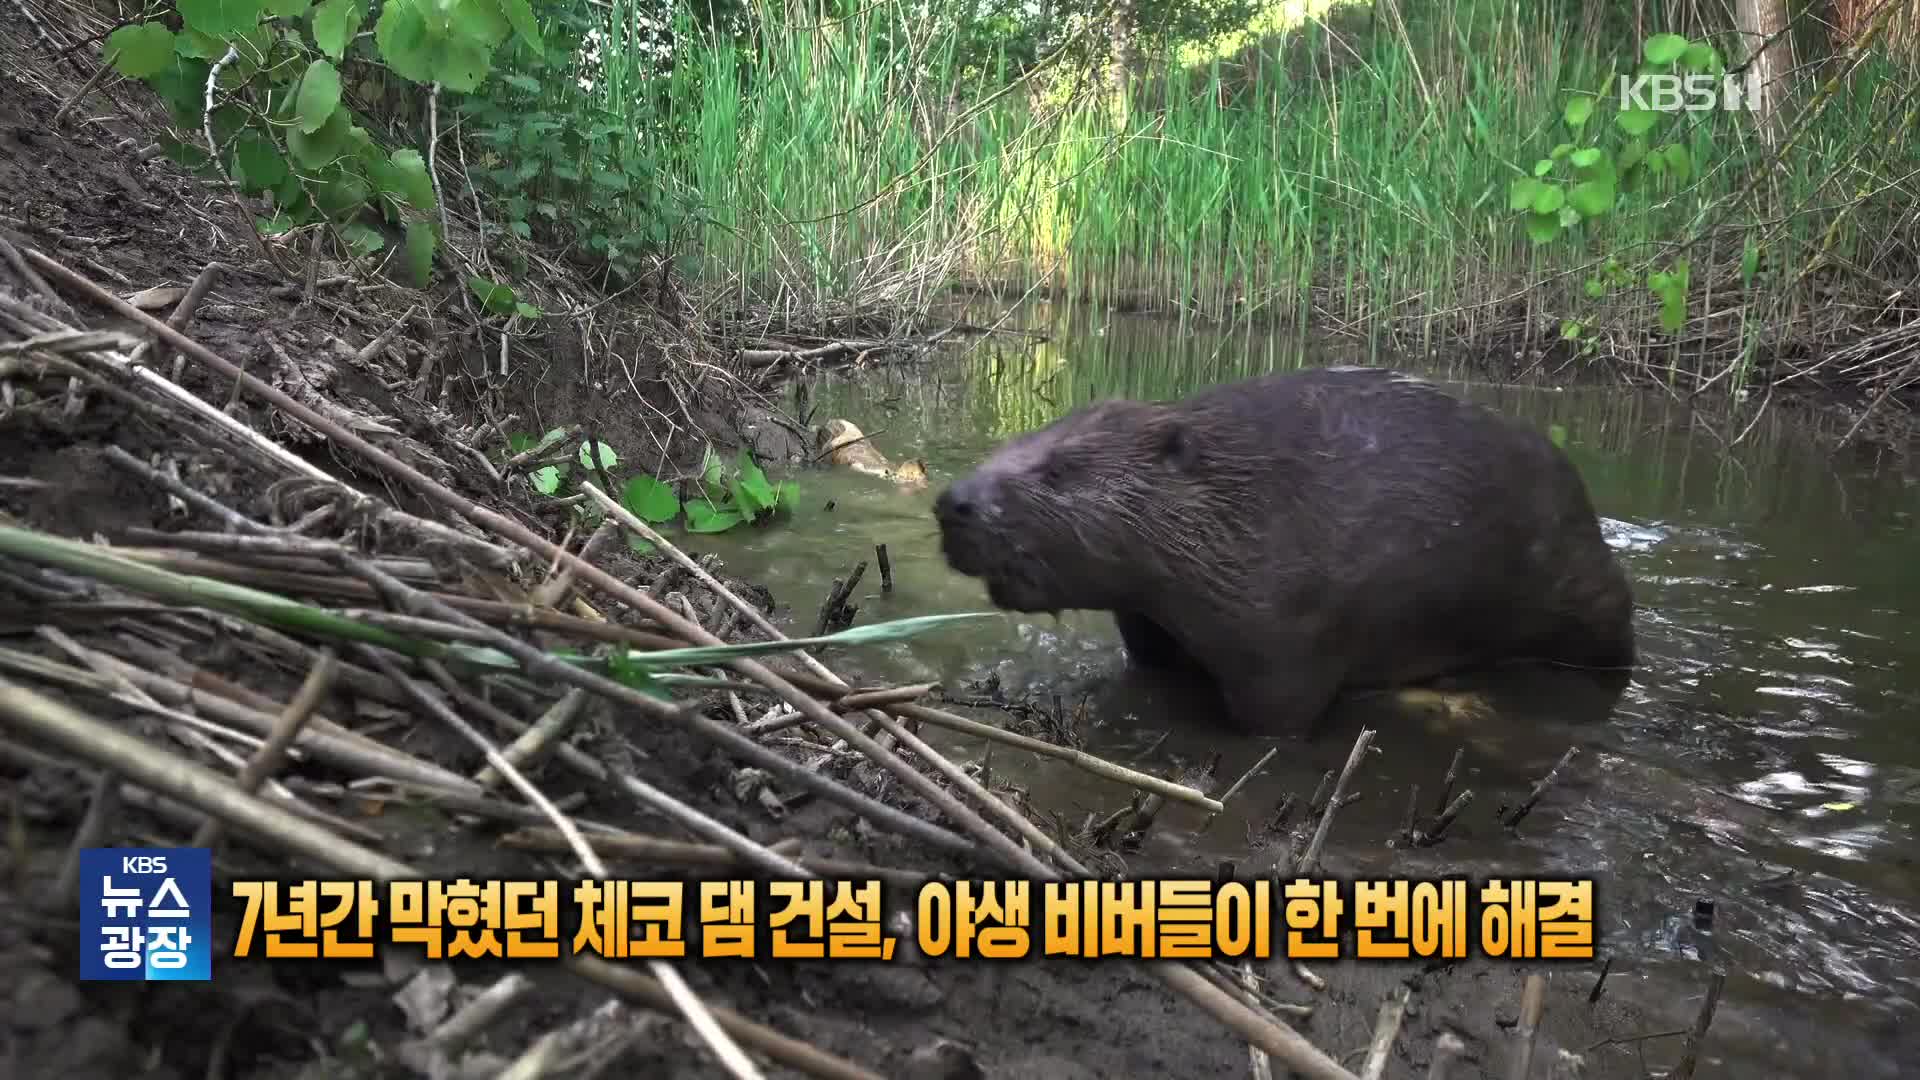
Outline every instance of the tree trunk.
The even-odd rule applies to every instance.
[[[1746,72],[1757,84],[1757,93],[1751,105],[1761,132],[1770,144],[1777,138],[1780,128],[1779,106],[1786,96],[1793,66],[1792,43],[1784,32],[1790,20],[1786,0],[1737,0],[1736,11],[1737,27],[1746,46],[1746,55],[1753,58]]]
[[[1109,19],[1111,62],[1109,77],[1111,87],[1117,91],[1125,89],[1133,64],[1133,31],[1135,0],[1114,0]]]

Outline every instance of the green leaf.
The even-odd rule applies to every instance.
[[[1564,142],[1556,145],[1550,153],[1550,158],[1554,161],[1558,162],[1574,152],[1575,148],[1574,144],[1568,142]]]
[[[1684,325],[1686,296],[1684,290],[1676,284],[1672,284],[1662,292],[1662,303],[1661,322],[1664,329],[1669,333],[1677,333]]]
[[[1578,130],[1590,119],[1595,107],[1595,99],[1587,96],[1576,96],[1568,101],[1563,114],[1566,124]]]
[[[831,635],[652,651],[615,650],[625,655],[626,661],[652,669],[664,667],[707,666],[742,657],[837,646],[882,644],[904,640],[950,624],[968,620],[1001,617],[999,612],[974,612],[913,617],[854,627]]]
[[[773,497],[773,489],[764,472],[753,459],[748,449],[743,446],[738,453],[736,461],[736,471],[741,481],[751,492],[758,501],[765,505],[771,505]]]
[[[1515,180],[1510,186],[1509,199],[1509,208],[1515,212],[1530,208],[1544,186],[1539,180],[1532,177],[1522,177]]]
[[[543,494],[552,495],[559,490],[561,478],[561,471],[556,466],[550,465],[542,468],[531,474],[531,480],[536,490]]]
[[[1567,319],[1562,322],[1560,336],[1562,340],[1577,340],[1583,332],[1583,327],[1577,320]]]
[[[1703,42],[1697,42],[1689,45],[1685,51],[1681,61],[1682,65],[1692,72],[1701,73],[1716,74],[1721,66],[1721,59],[1716,49]]]
[[[798,483],[794,481],[786,481],[777,486],[775,508],[783,507],[790,512],[797,508],[800,492]]]
[[[738,511],[718,509],[709,499],[696,499],[684,503],[687,519],[687,530],[697,533],[719,533],[739,525],[744,519]]]
[[[658,549],[652,542],[627,529],[624,533],[627,544],[630,550],[639,555],[647,555],[655,553]]]
[[[309,7],[312,0],[266,0],[266,9],[269,14],[280,19],[292,20],[305,13]]]
[[[400,194],[414,207],[423,211],[432,210],[436,204],[434,187],[428,172],[425,160],[418,150],[404,148],[392,152],[391,161]]]
[[[1690,44],[1684,36],[1670,33],[1661,33],[1648,38],[1643,47],[1643,55],[1648,63],[1663,66],[1669,65],[1686,53]]]
[[[1643,138],[1633,138],[1622,148],[1618,162],[1618,167],[1623,173],[1641,163],[1648,154],[1648,146]]]
[[[1758,247],[1750,237],[1746,243],[1741,262],[1741,274],[1743,287],[1750,286],[1757,272],[1760,254]]]
[[[354,254],[358,256],[370,255],[384,248],[386,243],[384,235],[369,226],[357,223],[350,223],[341,227],[341,234],[347,241]]]
[[[338,159],[351,143],[351,126],[346,109],[336,109],[317,130],[311,133],[304,132],[297,126],[288,129],[286,135],[288,149],[296,162],[310,171],[317,171]]]
[[[1559,222],[1562,227],[1569,229],[1581,223],[1582,217],[1571,205],[1561,207],[1558,213]]]
[[[361,0],[321,0],[312,15],[312,30],[315,40],[322,52],[336,61],[342,59],[347,46],[359,29],[365,17],[365,7]]]
[[[297,129],[310,135],[318,131],[334,114],[340,104],[341,90],[339,74],[331,63],[323,59],[316,59],[308,67],[302,79],[296,101]]]
[[[1605,152],[1595,147],[1587,147],[1574,152],[1570,159],[1573,165],[1579,168],[1587,168],[1592,166],[1603,158]]]
[[[1607,290],[1606,284],[1600,278],[1589,278],[1584,284],[1584,291],[1588,298],[1598,299],[1604,296]]]
[[[214,37],[224,37],[239,34],[254,27],[259,21],[263,8],[262,0],[179,0],[176,6],[186,27]]]
[[[545,56],[539,28],[528,0],[500,0],[500,4],[508,21],[519,38],[538,56]]]
[[[1556,185],[1543,185],[1542,189],[1536,196],[1531,207],[1534,212],[1541,214],[1550,214],[1555,213],[1566,203],[1566,195],[1564,190]]]
[[[237,183],[243,192],[250,193],[277,188],[291,173],[272,141],[258,132],[250,130],[241,135],[235,144],[233,155]]]
[[[1585,218],[1599,217],[1612,208],[1617,194],[1615,184],[1610,178],[1583,181],[1574,187],[1568,197],[1569,204]]]
[[[1549,424],[1548,437],[1554,445],[1564,448],[1567,438],[1567,430],[1562,424]]]
[[[481,84],[490,66],[493,42],[486,39],[493,32],[485,5],[458,1],[443,8],[437,0],[390,0],[376,24],[376,42],[389,67],[400,76],[423,86],[435,82],[455,91],[470,92]],[[503,17],[495,9],[490,20],[497,20],[503,37],[507,28]]]
[[[175,35],[160,22],[147,22],[139,24],[121,27],[108,36],[106,46],[115,70],[128,77],[143,79],[166,70],[174,61]]]
[[[633,654],[623,651],[618,651],[607,657],[606,664],[610,677],[630,687],[659,698],[672,701],[672,696],[667,687],[646,666],[633,662]],[[642,544],[649,550],[639,552],[645,554],[650,552],[652,546],[629,535],[629,545]]]
[[[514,309],[515,314],[521,318],[531,320],[540,318],[544,313],[538,307],[524,302],[516,302]]]
[[[494,314],[504,314],[512,310],[514,299],[513,291],[509,286],[491,281],[478,275],[468,277],[469,288],[487,311]],[[583,464],[588,463],[583,443],[581,458]]]
[[[641,519],[654,524],[669,522],[680,514],[680,501],[672,487],[649,475],[640,474],[632,477],[627,481],[621,497],[622,505]]]
[[[436,239],[431,223],[416,220],[407,223],[405,243],[406,264],[415,287],[424,289],[430,285],[433,261],[436,247]]]
[[[1560,231],[1560,221],[1556,214],[1529,213],[1525,227],[1528,237],[1534,244],[1543,244],[1553,239]]]
[[[1615,123],[1630,136],[1641,136],[1646,134],[1660,118],[1660,114],[1652,109],[1635,106],[1615,113]]]
[[[218,59],[225,53],[227,46],[224,41],[189,29],[182,32],[176,36],[174,47],[176,54],[185,57],[206,60]]]
[[[1533,172],[1535,177],[1543,177],[1553,169],[1554,165],[1554,161],[1549,158],[1543,158],[1536,162]]]
[[[1668,169],[1672,172],[1678,183],[1685,184],[1691,175],[1692,163],[1687,147],[1677,142],[1666,147],[1665,154]]]
[[[599,449],[599,456],[602,466],[609,471],[617,467],[619,456],[612,446],[603,440],[599,440],[597,444]],[[583,469],[593,469],[593,454],[590,447],[595,444],[583,439],[578,450],[578,459]]]

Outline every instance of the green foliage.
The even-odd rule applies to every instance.
[[[1609,71],[1605,91],[1574,93],[1561,111],[1559,120],[1571,137],[1535,163],[1530,174],[1513,179],[1508,186],[1508,208],[1520,215],[1526,236],[1536,245],[1546,244],[1627,207],[1629,196],[1652,190],[1670,192],[1686,187],[1694,173],[1692,153],[1684,138],[1710,138],[1709,130],[1688,128],[1684,114],[1647,108],[1612,89],[1621,82]],[[1694,42],[1678,34],[1660,33],[1645,40],[1635,75],[1724,75],[1726,69],[1717,50],[1705,42]],[[1660,304],[1660,322],[1670,335],[1685,323],[1689,266],[1683,258],[1647,275],[1646,286]],[[1583,285],[1588,298],[1599,300],[1632,279],[1617,258],[1607,257]],[[1602,104],[1614,104],[1612,128],[1593,122]],[[1569,319],[1562,326],[1562,339],[1579,340],[1585,328]],[[1666,142],[1651,138],[1664,129]]]
[[[521,42],[499,57],[500,76],[463,104],[477,183],[511,235],[569,250],[591,265],[606,264],[626,280],[639,277],[646,255],[673,257],[696,207],[694,199],[674,185],[667,163],[674,143],[687,135],[687,124],[672,122],[674,100],[691,92],[688,74],[672,70],[666,58],[672,36],[662,14],[670,5],[602,4],[566,0],[545,6],[547,48]],[[689,29],[683,17],[675,29]]]
[[[437,245],[436,191],[420,149],[383,147],[346,97],[353,78],[384,67],[411,81],[458,91],[480,86],[498,46],[511,38],[537,51],[541,33],[526,0],[385,0],[374,35],[364,35],[368,0],[176,0],[180,32],[167,29],[164,10],[109,35],[104,50],[119,72],[146,81],[165,101],[184,136],[167,146],[174,159],[203,172],[218,166],[243,193],[265,195],[273,213],[257,225],[268,234],[309,226],[325,227],[353,258],[373,256],[388,247],[392,231],[405,237],[399,265],[417,288],[430,284]],[[502,286],[505,296],[488,311],[534,317],[539,313]],[[214,111],[205,113],[206,86],[218,63]],[[214,145],[204,150],[196,145],[210,128]]]
[[[617,473],[621,458],[614,446],[600,440],[599,464],[614,482],[612,494],[625,509],[652,526],[664,526],[683,516],[689,533],[719,533],[746,524],[765,525],[781,512],[791,512],[797,504],[799,489],[794,481],[773,484],[744,447],[739,452],[730,471],[710,446],[706,449],[700,474],[691,480],[699,494],[683,499],[672,486],[646,473],[635,473],[620,483]],[[561,497],[569,474],[598,485],[599,475],[588,439],[578,443],[572,461],[557,461],[528,472],[530,484],[543,495]],[[537,449],[541,454],[552,450],[567,437],[566,429],[554,429],[538,440],[521,432],[509,436],[506,449],[509,457]],[[597,527],[602,515],[600,504],[589,499],[571,505],[586,526]],[[627,539],[631,549],[642,554],[653,551],[651,544],[630,532]]]

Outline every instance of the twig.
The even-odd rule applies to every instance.
[[[1257,1045],[1248,1044],[1250,1073],[1253,1080],[1272,1080],[1272,1069],[1270,1056]],[[1242,961],[1239,970],[1239,979],[1242,987],[1247,993],[1249,1005],[1257,1004],[1257,986],[1255,973],[1251,961]]]
[[[1382,1080],[1393,1044],[1398,1036],[1406,1011],[1411,990],[1402,983],[1382,1004],[1365,1064],[1360,1073],[1361,1080]]]
[[[1417,844],[1421,846],[1430,846],[1439,842],[1447,830],[1465,808],[1473,802],[1475,796],[1473,791],[1469,789],[1460,793],[1446,809],[1435,823],[1431,832],[1417,834],[1415,838]]]
[[[1435,814],[1445,814],[1464,759],[1464,747],[1456,750],[1443,780],[1434,808]]]
[[[516,767],[535,760],[540,753],[565,736],[579,715],[581,707],[585,702],[585,692],[577,687],[568,691],[533,724],[500,753],[502,758]],[[503,776],[489,763],[476,773],[474,781],[485,787],[495,786]]]
[[[426,1041],[448,1054],[457,1050],[490,1025],[509,1008],[537,988],[526,976],[515,972],[504,976],[449,1017],[427,1035]]]
[[[1524,985],[1520,1014],[1515,1036],[1518,1044],[1508,1076],[1510,1080],[1526,1080],[1530,1071],[1540,1022],[1544,1011],[1547,980],[1545,975],[1536,973],[1528,976]]]
[[[876,559],[881,575],[883,593],[890,594],[893,588],[893,581],[891,565],[886,543],[875,544]]]
[[[279,770],[289,748],[332,685],[337,665],[336,654],[330,649],[325,649],[263,745],[259,748],[236,780],[236,787],[247,793],[255,793],[264,780]],[[211,848],[220,836],[221,827],[217,818],[209,816],[194,835],[188,847]]]
[[[1571,746],[1562,756],[1545,776],[1534,785],[1529,795],[1522,804],[1507,814],[1502,822],[1509,828],[1514,828],[1532,809],[1544,793],[1556,780],[1564,767],[1572,760],[1579,750],[1578,746]]]
[[[1295,874],[1308,873],[1317,862],[1328,836],[1335,813],[1341,805],[1348,785],[1375,736],[1374,729],[1362,728],[1336,783],[1331,797],[1307,848],[1296,864]]]
[[[1716,970],[1712,973],[1701,1008],[1683,1046],[1680,1061],[1669,1075],[1669,1080],[1690,1080],[1695,1069],[1700,1045],[1714,1017],[1723,988],[1727,978],[1725,972]]]
[[[70,911],[78,896],[80,853],[85,848],[102,846],[108,824],[119,819],[121,777],[111,769],[102,771],[96,781],[87,812],[75,834],[58,878],[50,894],[49,910]]]

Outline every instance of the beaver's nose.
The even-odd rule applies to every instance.
[[[942,521],[957,522],[974,518],[987,504],[986,484],[976,476],[966,476],[956,481],[937,497],[934,506],[935,516]]]

